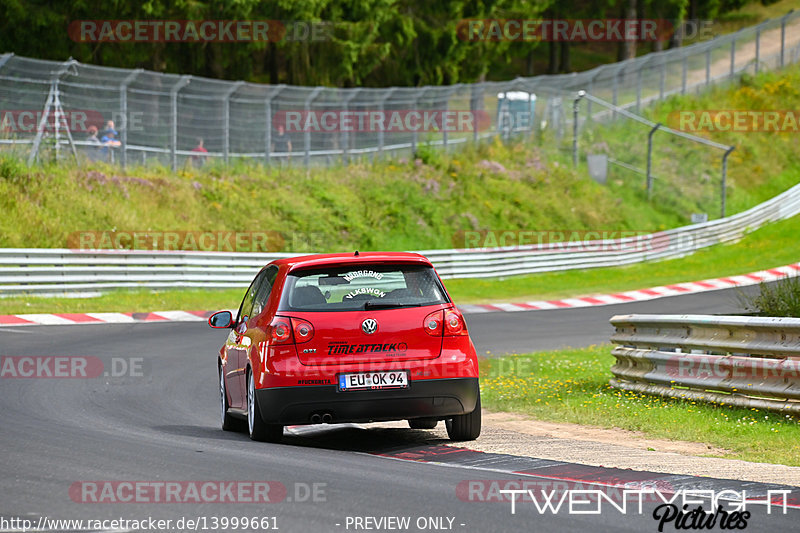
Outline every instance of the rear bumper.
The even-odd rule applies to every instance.
[[[407,389],[400,389],[339,392],[335,385],[288,387],[259,389],[255,391],[263,421],[267,423],[287,425],[308,424],[313,414],[331,413],[334,422],[362,422],[396,420],[423,417],[445,418],[468,413],[475,409],[479,387],[477,378],[453,378],[411,381]]]

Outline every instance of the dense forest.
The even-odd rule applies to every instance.
[[[754,0],[274,0],[270,1],[250,0],[207,1],[201,0],[60,0],[0,0],[0,51],[44,59],[62,60],[72,57],[80,61],[100,65],[202,75],[215,78],[301,85],[354,86],[411,86],[509,79],[518,76],[571,71],[570,50],[584,43],[527,39],[465,39],[464,22],[478,19],[525,20],[550,19],[622,19],[709,20]],[[136,42],[111,39],[80,39],[73,30],[83,21],[117,21],[147,21],[280,21],[284,31],[267,39],[244,39],[239,42]],[[656,41],[603,43],[612,49],[610,60],[632,57],[638,52],[681,45],[681,30]]]

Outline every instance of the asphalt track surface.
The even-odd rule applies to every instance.
[[[470,501],[457,491],[468,480],[521,480],[525,475],[496,467],[504,458],[471,459],[446,465],[416,461],[410,451],[441,449],[426,431],[339,426],[289,429],[282,445],[251,442],[244,433],[226,433],[219,429],[217,377],[214,356],[226,333],[209,329],[202,322],[120,325],[43,326],[0,328],[0,356],[99,356],[108,364],[113,357],[130,362],[141,357],[141,370],[130,375],[79,379],[0,379],[0,531],[15,530],[10,518],[50,519],[173,519],[173,526],[162,531],[183,531],[174,525],[178,519],[204,519],[208,532],[214,517],[274,517],[280,531],[375,531],[354,526],[356,517],[411,517],[407,531],[657,531],[657,523],[651,515],[656,503],[645,502],[642,514],[630,510],[624,515],[606,506],[600,515],[539,512],[531,505],[519,505],[513,515],[509,503]],[[731,299],[720,291],[602,308],[471,315],[467,319],[477,346],[499,353],[603,342],[608,336],[607,318],[614,314],[637,312],[679,313],[728,312]],[[270,492],[276,503],[87,503],[74,487],[82,481],[195,482],[209,481],[275,481],[287,489],[284,498],[277,489]],[[746,531],[795,531],[800,511],[767,515],[765,507],[754,507]],[[416,520],[443,516],[442,525],[419,528]],[[709,479],[683,478],[683,486],[708,486]],[[317,486],[317,497],[308,497],[309,488]],[[582,467],[562,463],[561,469]]]

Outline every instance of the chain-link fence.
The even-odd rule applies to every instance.
[[[512,81],[415,88],[349,89],[256,84],[86,65],[71,60],[63,63],[0,55],[0,145],[32,160],[72,153],[78,158],[111,160],[121,165],[158,163],[178,167],[203,164],[210,159],[254,158],[268,164],[339,164],[360,157],[394,153],[414,153],[423,144],[446,148],[495,136],[542,134],[546,130],[559,139],[570,130],[572,95],[581,89],[630,111],[670,95],[700,90],[714,83],[796,62],[800,56],[800,13],[790,13],[783,17],[705,42],[661,52],[575,74],[518,78]],[[587,103],[584,125],[614,114]]]

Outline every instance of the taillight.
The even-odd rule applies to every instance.
[[[275,317],[270,324],[270,333],[271,341],[273,344],[292,343],[292,327],[291,329],[290,319],[281,317]]]
[[[442,336],[443,327],[443,311],[439,310],[431,313],[425,317],[423,324],[423,328],[428,335],[435,336]]]
[[[451,336],[468,335],[465,322],[460,312],[454,309],[449,309],[444,312],[444,336]]]
[[[314,331],[312,324],[305,319],[291,318],[296,343],[303,343],[309,341],[313,337]]]

